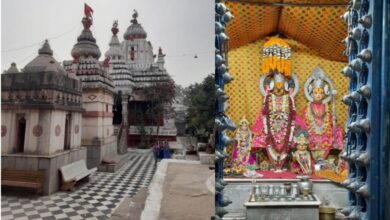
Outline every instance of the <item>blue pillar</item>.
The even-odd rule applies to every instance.
[[[390,96],[389,91],[389,75],[388,70],[389,56],[389,42],[387,38],[387,33],[389,25],[388,15],[389,9],[387,0],[362,0],[360,5],[355,3],[348,8],[349,13],[347,21],[349,32],[355,28],[360,28],[363,34],[361,39],[356,39],[350,38],[348,45],[354,44],[359,45],[357,51],[347,51],[349,55],[350,66],[353,70],[355,77],[351,77],[349,93],[350,107],[348,125],[348,130],[346,147],[349,154],[353,152],[358,155],[368,152],[369,158],[369,164],[356,163],[356,159],[349,162],[349,177],[353,183],[357,181],[359,188],[365,184],[368,186],[368,196],[356,189],[352,189],[350,193],[350,205],[355,207],[351,215],[355,218],[372,220],[389,219],[389,198],[390,194],[388,190],[389,176],[389,109],[389,100]],[[362,92],[363,88],[367,89],[368,85],[371,95],[366,95]],[[367,54],[367,50],[370,52],[368,58],[363,53]]]
[[[389,165],[390,157],[389,153],[390,143],[390,78],[389,76],[390,50],[388,34],[390,25],[390,5],[387,0],[383,0],[382,10],[383,8],[382,17],[382,34],[381,67],[381,123],[380,158],[380,190],[381,194],[379,206],[380,208],[380,215],[385,217],[382,219],[390,219],[390,176],[389,174],[390,170]]]

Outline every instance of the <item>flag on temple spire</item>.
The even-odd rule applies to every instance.
[[[92,17],[93,11],[93,10],[90,6],[85,3],[85,5],[84,12],[86,17]]]

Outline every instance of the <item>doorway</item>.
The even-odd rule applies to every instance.
[[[18,121],[17,132],[16,138],[17,136],[16,145],[15,153],[23,153],[24,151],[25,134],[26,132],[26,120],[23,115]]]
[[[71,114],[67,114],[66,116],[65,123],[65,131],[64,146],[64,150],[69,150],[70,148],[71,143],[70,142],[71,132],[70,134],[71,130]]]

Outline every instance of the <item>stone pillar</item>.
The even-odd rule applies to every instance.
[[[122,120],[124,125],[128,125],[128,99],[129,95],[127,94],[123,94],[122,97]]]
[[[118,152],[119,154],[123,154],[127,152],[127,148],[128,148],[127,144],[128,126],[128,96],[129,95],[126,94],[122,95],[122,129],[120,137],[120,139],[118,142]]]

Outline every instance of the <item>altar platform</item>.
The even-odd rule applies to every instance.
[[[288,182],[294,183],[300,181],[295,177],[298,176],[290,172],[276,173],[272,173],[269,171],[262,171],[258,173],[265,175],[260,178],[248,178],[241,176],[227,176],[223,178],[228,184],[224,190],[224,197],[232,201],[232,203],[224,208],[229,212],[223,219],[231,220],[246,219],[246,209],[244,205],[247,201],[252,189],[252,182],[255,181],[257,185],[263,186],[272,184],[276,187],[285,183]],[[348,205],[348,191],[340,186],[326,179],[314,176],[310,179],[313,183],[313,194],[315,194],[321,202],[327,201],[329,205],[337,209]]]
[[[258,200],[260,201],[250,202],[248,198],[244,205],[246,208],[246,220],[269,220],[278,219],[300,220],[304,219],[317,220],[319,219],[319,206],[321,203],[320,199],[314,194],[312,194],[305,197],[303,195],[293,200],[289,197],[288,200],[284,197],[278,199],[277,197],[272,199],[268,198]]]

